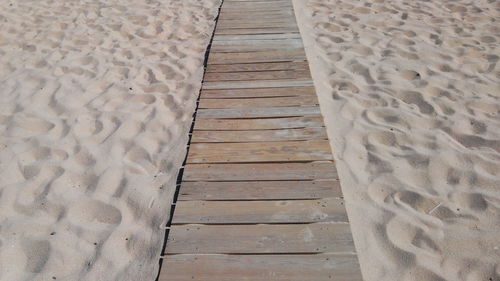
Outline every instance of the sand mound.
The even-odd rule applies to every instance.
[[[153,280],[157,274],[158,260],[164,236],[161,226],[167,219],[178,170],[184,156],[191,119],[202,78],[204,53],[211,35],[220,0],[201,1],[193,0],[174,1],[170,0],[42,1],[12,1],[0,1],[0,79],[2,83],[0,90],[0,280]]]
[[[294,0],[298,20],[305,43],[321,105],[333,147],[365,280],[500,280],[500,95],[500,71],[498,67],[499,44],[498,7],[496,1],[346,1]]]

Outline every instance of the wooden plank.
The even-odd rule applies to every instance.
[[[313,84],[312,79],[280,79],[278,80],[261,80],[253,81],[255,80],[243,81],[229,81],[207,82],[203,82],[203,89],[237,89],[260,88],[272,88],[287,87],[285,88],[294,87],[299,87],[312,86]]]
[[[268,107],[278,107],[301,106],[318,106],[318,99],[314,96],[295,96],[293,97],[282,97],[274,98],[276,97],[262,98],[252,98],[230,99],[200,99],[199,109],[216,108],[245,108]]]
[[[334,163],[330,161],[326,162],[298,163],[271,163],[249,164],[187,164],[184,170],[183,181],[247,181],[288,180],[337,180],[338,177]]]
[[[210,53],[208,61],[208,64],[219,64],[250,63],[265,62],[284,61],[288,61],[305,60],[306,58],[305,53],[303,48],[297,48],[295,49],[278,50],[270,51],[248,52],[220,53]]]
[[[219,30],[224,29],[231,29],[238,28],[240,29],[245,28],[243,29],[252,28],[296,28],[297,24],[293,21],[268,22],[267,20],[263,22],[253,21],[228,21],[224,20],[217,23],[217,27]]]
[[[211,281],[301,281],[309,280],[320,281],[363,281],[356,256],[347,254],[343,255],[331,254],[303,255],[221,255],[217,254],[207,255],[171,255],[164,260],[159,281],[190,281],[194,280]]]
[[[309,65],[308,67],[307,61],[295,61],[293,62],[282,62],[260,63],[256,63],[234,64],[226,64],[208,65],[206,72],[206,74],[214,72],[238,72],[261,71],[276,71],[293,70],[300,71],[309,70]]]
[[[237,254],[291,253],[354,253],[355,250],[349,224],[341,223],[315,223],[311,224],[273,225],[205,225],[195,224],[172,226],[167,243],[166,253],[171,254],[222,254],[226,253]]]
[[[316,128],[285,129],[275,130],[242,131],[194,131],[192,136],[191,143],[226,143],[230,142],[235,143],[235,142],[244,143],[250,142],[281,141],[315,140],[326,140],[327,138],[326,130],[321,127]]]
[[[286,9],[287,10],[271,11],[264,11],[256,12],[248,11],[244,13],[236,11],[229,11],[220,15],[218,19],[225,20],[249,20],[253,19],[254,21],[281,20],[289,20],[294,14],[292,10]]]
[[[179,194],[178,200],[182,201],[195,200],[280,200],[303,199],[316,199],[330,197],[341,197],[342,195],[339,181],[335,180],[329,180],[325,181],[262,181],[228,182],[183,182]]]
[[[308,86],[310,87],[298,87],[266,88],[244,89],[202,89],[201,94],[201,99],[222,98],[227,98],[225,99],[234,98],[238,99],[243,98],[274,97],[282,97],[305,96],[315,96],[314,87]]]
[[[320,115],[320,108],[316,106],[309,107],[303,106],[305,107],[280,107],[258,108],[225,109],[199,109],[197,113],[197,118],[256,118],[279,117],[311,116],[315,116]]]
[[[250,28],[246,29],[216,29],[215,34],[217,35],[221,34],[234,35],[238,35],[259,34],[274,34],[291,33],[295,33],[299,34],[299,30],[296,28],[255,28],[253,29]]]
[[[222,45],[218,44],[216,45],[212,45],[211,49],[211,53],[231,53],[244,51],[247,52],[273,51],[278,49],[283,50],[290,49],[294,49],[300,46],[299,44],[294,45],[290,44],[280,43],[262,44],[247,44],[243,42],[238,45]],[[270,39],[266,41],[271,41]],[[228,42],[233,42],[232,40]]]
[[[213,38],[213,42],[230,41],[236,41],[259,40],[271,40],[294,39],[301,39],[301,35],[298,33],[285,33],[283,34],[261,34],[239,35],[224,35],[220,34]]]
[[[257,119],[241,119],[235,120],[213,119],[196,119],[194,130],[232,130],[230,131],[239,130],[265,130],[295,128],[318,127],[323,127],[323,121],[321,116],[310,116],[306,117],[275,118]]]
[[[292,79],[311,79],[310,75],[309,70],[295,71],[297,70],[289,70],[281,71],[257,71],[247,72],[219,73],[213,72],[209,73],[205,73],[204,80],[205,82],[226,81],[237,81],[260,80],[269,80]]]
[[[309,140],[305,141],[266,142],[242,143],[199,143],[191,144],[189,154],[187,158],[187,163],[235,163],[258,162],[314,161],[329,160],[333,160],[328,140]]]
[[[296,200],[274,201],[178,201],[176,207],[172,223],[175,224],[191,224],[195,223],[208,224],[230,224],[265,223],[301,223],[324,222],[348,222],[343,200],[336,198],[325,198],[314,200]]]

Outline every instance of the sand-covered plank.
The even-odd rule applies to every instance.
[[[257,162],[313,161],[328,160],[332,160],[332,156],[328,140],[308,140],[306,141],[263,142],[243,143],[195,143],[191,144],[189,154],[187,159],[187,163],[234,163]]]
[[[313,224],[267,225],[204,225],[198,224],[176,225],[171,228],[166,250],[167,254],[216,254],[220,253],[241,254],[286,253],[330,253],[355,252],[352,235],[348,224],[342,223],[311,223]]]
[[[259,223],[301,223],[324,222],[348,222],[343,199],[334,198],[324,198],[315,200],[293,200],[271,201],[178,201],[176,207],[172,223],[177,224],[199,223],[204,224],[226,224]]]
[[[315,199],[342,196],[339,180],[324,180],[322,181],[254,181],[232,182],[183,182],[179,195],[178,200],[258,200],[278,200],[301,199]]]
[[[191,143],[217,143],[238,142],[242,143],[249,142],[282,141],[315,140],[326,140],[327,138],[326,130],[322,127],[315,127],[311,128],[288,129],[268,130],[238,131],[203,131],[195,130],[192,136]]]
[[[237,280],[254,281],[302,281],[306,280],[323,281],[363,281],[356,256],[347,254],[343,255],[326,254],[310,255],[220,255],[216,254],[208,255],[198,255],[188,254],[186,255],[170,255],[164,261],[159,281],[168,281],[172,280],[181,281],[203,280],[208,281],[233,281]]]

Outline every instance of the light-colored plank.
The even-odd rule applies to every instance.
[[[212,119],[196,119],[194,130],[232,130],[230,131],[239,130],[265,130],[295,128],[318,127],[323,127],[323,120],[321,116],[311,116],[307,117],[274,118],[258,119],[240,119],[236,120]]]
[[[224,99],[201,99],[199,105],[199,109],[216,108],[245,108],[268,107],[279,107],[302,106],[318,106],[318,99],[314,96],[294,96],[296,97],[260,98]]]
[[[217,27],[219,30],[223,29],[246,28],[296,28],[297,24],[293,21],[291,21],[285,22],[286,21],[274,22],[270,22],[266,21],[264,22],[260,22],[252,21],[254,22],[236,21],[221,21],[217,23]]]
[[[282,34],[260,34],[254,35],[256,34],[246,35],[217,35],[217,36],[213,38],[213,42],[236,41],[259,40],[271,40],[294,39],[301,39],[301,35],[298,33],[286,33]]]
[[[187,159],[187,163],[237,163],[260,162],[312,161],[333,160],[328,140],[309,140],[305,141],[267,142],[241,143],[197,143],[191,144]]]
[[[285,88],[294,87],[301,87],[312,86],[313,84],[312,79],[280,79],[278,80],[261,80],[253,81],[255,80],[245,81],[231,81],[209,82],[204,82],[203,89],[237,89],[260,88],[272,88],[287,87]]]
[[[299,33],[299,30],[296,28],[258,28],[252,29],[247,29],[216,29],[216,34],[239,35],[260,34],[273,34],[292,33]]]
[[[240,63],[252,63],[263,62],[286,61],[306,60],[304,49],[302,48],[297,48],[295,49],[278,50],[270,51],[248,52],[220,53],[210,53],[208,61],[208,64],[217,64]]]
[[[331,197],[341,197],[342,193],[340,188],[340,184],[338,180],[328,180],[326,181],[256,181],[234,182],[183,182],[179,194],[178,200],[182,201],[197,200],[279,200],[302,199],[317,199]]]
[[[190,224],[194,223],[209,224],[234,224],[257,223],[301,223],[324,222],[348,222],[343,200],[336,198],[326,198],[314,200],[296,200],[274,201],[178,201],[174,212],[172,224]]]
[[[316,96],[314,91],[314,87],[308,87],[268,88],[244,89],[202,89],[201,94],[201,99],[220,98],[238,98],[246,98],[269,97],[281,97],[304,96]]]
[[[300,71],[309,70],[308,66],[307,61],[295,61],[293,62],[282,62],[260,63],[256,63],[234,64],[224,64],[208,65],[206,73],[219,72],[238,72],[261,71],[276,71],[293,70]]]
[[[333,162],[326,162],[298,163],[275,163],[245,164],[190,164],[186,165],[184,170],[183,181],[256,181],[279,180],[337,180],[338,176]]]
[[[164,260],[159,281],[190,281],[194,280],[211,281],[323,281],[363,281],[356,256],[352,255],[321,254],[313,255],[189,255],[175,255],[169,256]]]
[[[240,72],[226,73],[228,72],[218,73],[214,72],[210,73],[205,73],[204,80],[205,82],[226,81],[238,81],[261,80],[270,80],[293,79],[311,79],[310,75],[309,70],[295,71],[297,70],[287,70],[283,71],[260,71],[244,72]]]
[[[290,49],[294,49],[298,47],[297,45],[286,44],[280,43],[266,44],[268,45],[262,44],[258,45],[254,44],[247,44],[243,43],[239,45],[213,45],[211,48],[211,53],[231,53],[244,51],[247,52],[273,51],[278,49],[283,50]]]
[[[242,131],[194,131],[192,136],[191,143],[220,143],[237,142],[244,143],[249,142],[282,141],[317,140],[326,140],[327,138],[326,130],[321,127],[316,128],[285,129],[274,130]]]
[[[280,107],[258,108],[225,109],[199,109],[197,113],[197,118],[256,118],[279,117],[311,116],[315,116],[320,115],[320,111],[319,107],[315,106],[311,107],[303,106],[305,107]]]
[[[291,253],[355,253],[352,236],[349,225],[344,223],[315,223],[311,224],[273,225],[205,225],[195,224],[172,226],[167,243],[166,254],[222,254],[226,253],[237,254]]]

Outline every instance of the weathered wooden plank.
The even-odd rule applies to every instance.
[[[218,72],[216,73],[225,72],[238,72],[261,71],[282,71],[289,70],[302,71],[309,70],[309,65],[308,67],[307,61],[296,61],[292,62],[282,62],[260,63],[256,63],[234,64],[224,64],[208,65],[206,73]]]
[[[314,96],[295,96],[293,97],[281,97],[257,98],[225,99],[201,99],[199,105],[199,109],[216,108],[245,108],[268,107],[278,107],[301,106],[318,106],[318,99]]]
[[[306,117],[275,118],[257,119],[239,119],[235,120],[213,119],[196,119],[194,130],[228,130],[232,131],[239,130],[265,130],[294,128],[319,127],[324,127],[322,116],[310,116]]]
[[[278,49],[283,50],[290,49],[294,49],[298,47],[298,44],[296,45],[282,43],[278,44],[268,44],[266,45],[262,44],[256,45],[258,44],[249,44],[243,43],[239,45],[213,45],[211,48],[211,53],[231,53],[244,51],[247,52],[273,51]],[[267,40],[270,41],[272,40]],[[231,42],[233,41],[228,41]]]
[[[296,28],[255,28],[253,29],[250,28],[246,29],[216,29],[216,35],[224,34],[231,35],[238,35],[259,34],[272,34],[293,33],[299,33],[299,30]]]
[[[288,253],[338,253],[355,252],[352,236],[349,225],[344,223],[314,223],[312,224],[272,225],[206,225],[194,224],[173,226],[170,232],[166,250],[167,254],[222,254],[226,253],[239,254]]]
[[[301,35],[298,33],[286,33],[282,34],[261,34],[239,35],[224,35],[220,34],[213,38],[213,42],[236,41],[259,40],[271,40],[294,39],[301,39]]]
[[[244,89],[202,89],[201,94],[201,99],[222,98],[230,99],[233,98],[237,99],[244,98],[272,97],[315,96],[314,87],[290,87],[286,88],[266,88]]]
[[[182,201],[195,200],[282,200],[305,199],[317,199],[331,197],[341,197],[342,195],[339,180],[328,180],[326,181],[255,181],[233,182],[183,182],[179,194],[178,200]]]
[[[235,163],[258,162],[314,161],[329,160],[333,160],[328,140],[309,140],[305,141],[266,142],[242,143],[197,143],[191,144],[189,154],[187,158],[187,163]]]
[[[184,170],[183,181],[256,181],[279,180],[337,180],[338,178],[335,166],[333,162],[330,161],[326,162],[298,163],[270,163],[248,164],[190,164],[186,165]]]
[[[221,29],[248,28],[292,28],[296,27],[296,23],[292,21],[288,21],[270,22],[266,21],[262,22],[258,22],[254,21],[253,22],[235,21],[222,21],[218,22],[217,27],[219,30]]]
[[[249,20],[254,19],[255,21],[280,20],[289,20],[293,15],[293,11],[288,9],[285,10],[275,11],[265,11],[255,12],[249,11],[245,13],[240,12],[236,11],[229,11],[219,16],[219,19],[226,20]]]
[[[248,52],[220,53],[210,53],[208,61],[208,64],[218,64],[251,63],[263,62],[286,61],[306,60],[304,49],[302,48],[295,48],[297,49],[276,50],[270,51]]]
[[[278,141],[287,141],[310,140],[323,140],[327,139],[326,129],[319,127],[317,128],[284,129],[274,130],[242,131],[194,131],[192,136],[191,143],[217,143],[238,142],[242,143],[251,142]]]
[[[208,82],[204,82],[203,89],[237,89],[260,88],[264,88],[287,87],[285,88],[294,87],[299,87],[312,86],[313,84],[311,79],[280,79],[276,80],[261,80],[253,81],[255,80],[243,81],[230,81]]]
[[[199,109],[197,113],[197,118],[256,118],[279,117],[311,116],[320,115],[320,111],[319,107],[315,106],[309,107],[303,106],[305,107],[280,107],[258,108],[225,109]]]
[[[264,71],[242,72],[236,72],[230,73],[226,72],[220,73],[213,72],[205,73],[204,80],[205,82],[228,81],[238,81],[261,80],[270,80],[293,79],[311,79],[310,75],[309,70],[295,71],[297,70],[278,70],[276,71]]]
[[[175,224],[190,224],[194,223],[211,224],[234,224],[257,223],[301,223],[324,222],[348,222],[343,200],[336,198],[324,198],[315,200],[296,200],[274,201],[178,201],[176,207],[172,223]]]
[[[189,255],[171,255],[164,260],[159,281],[190,281],[194,280],[213,281],[301,281],[309,280],[322,281],[363,281],[356,256],[347,254],[343,255],[331,254],[303,255],[198,255],[187,254]]]

